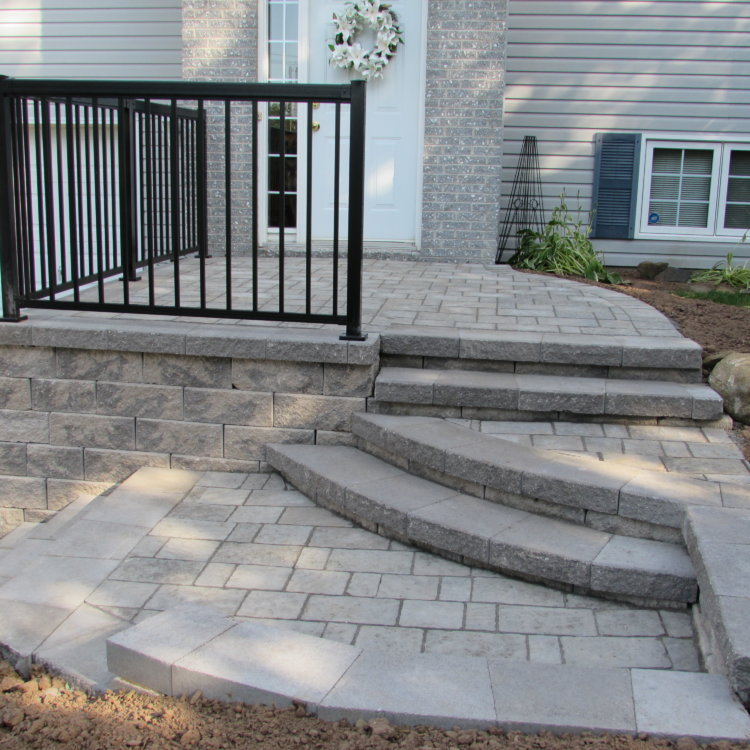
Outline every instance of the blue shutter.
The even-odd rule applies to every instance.
[[[593,228],[591,236],[595,238],[633,238],[636,224],[636,210],[641,141],[641,134],[631,133],[600,133],[595,135],[595,168],[593,192]]]

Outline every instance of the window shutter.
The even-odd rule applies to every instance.
[[[592,208],[594,212],[592,238],[633,238],[635,230],[639,163],[640,163],[641,134],[633,133],[600,133],[595,135],[595,167]]]

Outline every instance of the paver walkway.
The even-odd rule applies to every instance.
[[[112,550],[120,549],[121,561],[86,599],[84,603],[129,622],[138,622],[158,612],[186,603],[211,605],[224,613],[341,642],[398,653],[430,652],[556,664],[700,671],[700,666],[688,612],[645,610],[619,603],[566,593],[457,564],[353,526],[349,521],[317,506],[274,474],[232,474],[206,472],[192,491],[134,546],[125,539],[110,538],[107,513],[99,510],[92,519],[103,525],[98,533],[74,543],[36,541],[33,554],[113,558]],[[29,561],[20,551],[0,559],[0,599],[12,598],[31,582],[12,579],[24,570]]]

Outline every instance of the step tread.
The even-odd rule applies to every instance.
[[[398,367],[383,367],[375,381],[375,397],[378,401],[441,406],[474,407],[537,412],[563,411],[578,414],[675,417],[700,420],[719,419],[723,412],[723,402],[720,396],[705,384],[652,380],[637,380],[551,375],[501,373],[454,369],[445,370]]]
[[[355,414],[352,423],[353,434],[397,456],[408,456],[410,460],[455,478],[491,487],[501,492],[516,494],[574,508],[619,515],[625,518],[680,529],[686,509],[691,506],[723,506],[722,484],[673,473],[639,470],[598,460],[590,456],[566,454],[527,446],[485,434],[441,419],[370,414]]]
[[[423,328],[401,328],[387,330],[381,334],[381,349],[383,353],[464,359],[510,361],[538,363],[611,366],[693,370],[700,371],[702,363],[702,349],[695,341],[679,336],[670,337],[620,336],[596,336],[581,334],[518,332],[479,332],[475,330],[449,329],[427,331]]]
[[[355,448],[338,446],[277,445],[268,445],[268,462],[319,504],[409,540],[488,568],[522,576],[617,596],[685,602],[694,600],[696,594],[694,572],[687,553],[678,545],[624,537],[506,507],[454,491],[409,473]]]

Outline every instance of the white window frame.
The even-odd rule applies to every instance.
[[[709,136],[674,133],[644,133],[640,164],[636,214],[638,218],[634,239],[665,239],[687,241],[714,242],[725,242],[729,239],[743,236],[747,229],[726,229],[722,227],[728,182],[728,174],[730,153],[734,148],[750,149],[750,138],[741,138],[725,139],[719,136]],[[715,155],[711,184],[712,203],[709,207],[709,219],[707,228],[663,227],[648,224],[648,215],[652,172],[653,152],[655,148],[673,148],[714,149]]]

